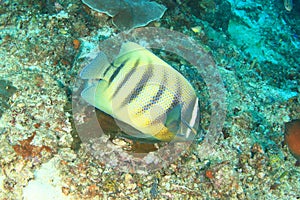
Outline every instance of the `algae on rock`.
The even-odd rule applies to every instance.
[[[10,107],[8,103],[7,102],[11,96],[15,93],[17,89],[8,81],[0,79],[0,119],[4,111]]]

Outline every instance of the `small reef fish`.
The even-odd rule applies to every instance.
[[[299,119],[288,122],[285,125],[285,143],[287,144],[290,151],[293,156],[297,159],[297,163],[299,163],[300,161],[300,119]]]
[[[198,99],[194,90],[190,83],[176,70],[151,52],[138,44],[131,42],[122,44],[119,54],[111,64],[104,53],[100,52],[95,59],[82,70],[80,74],[82,79],[93,79],[98,81],[84,89],[81,94],[82,98],[91,105],[113,117],[116,121],[127,134],[127,138],[134,139],[138,139],[146,142],[150,141],[155,142],[186,141],[194,138],[199,122],[199,112]]]
[[[284,0],[284,6],[287,11],[291,11],[293,8],[293,0]]]

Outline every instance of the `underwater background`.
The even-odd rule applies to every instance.
[[[0,0],[0,194],[0,199],[62,199],[251,199],[300,199],[300,182],[299,153],[300,141],[299,124],[287,129],[287,124],[300,118],[300,4],[298,0],[259,1],[248,0],[156,0],[158,7],[151,7],[148,1],[134,1],[126,0],[127,9],[121,9],[112,3],[118,1],[103,1],[101,9],[92,9],[91,1],[69,0]],[[214,61],[226,92],[227,115],[222,127],[222,133],[211,148],[203,149],[205,140],[198,140],[181,156],[174,162],[156,171],[146,174],[123,172],[107,167],[84,149],[74,123],[74,117],[72,113],[72,88],[79,78],[78,74],[89,61],[89,53],[98,46],[99,42],[112,37],[125,30],[143,26],[170,29],[184,34],[190,37],[200,45]],[[210,102],[205,84],[195,69],[191,67],[179,58],[170,57],[167,53],[156,52],[165,60],[172,64],[196,89],[200,100],[201,124],[204,133],[208,129],[210,110]],[[295,139],[288,143],[284,139],[287,134],[295,134]],[[131,10],[138,10],[140,14],[132,14]],[[145,16],[141,13],[154,13]]]

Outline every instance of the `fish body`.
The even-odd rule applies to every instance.
[[[122,129],[131,137],[145,140],[164,141],[168,142],[173,140],[178,141],[189,140],[195,136],[195,131],[198,127],[199,119],[199,114],[198,99],[194,90],[190,83],[178,72],[168,64],[143,47],[135,43],[127,42],[122,45],[120,52],[116,59],[112,63],[108,62],[107,58],[103,53],[99,53],[97,57],[88,65],[83,69],[80,75],[83,79],[97,79],[99,81],[83,90],[81,95],[89,104],[108,114],[114,118]]]
[[[289,149],[292,154],[297,160],[299,163],[300,159],[300,119],[296,119],[298,120],[293,120],[285,124],[285,142],[288,146]]]

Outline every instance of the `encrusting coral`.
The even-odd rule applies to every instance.
[[[133,0],[135,1],[129,0],[83,0],[83,3],[95,10],[106,14],[113,17],[113,24],[118,28],[122,30],[126,30],[138,27],[144,26],[153,21],[160,19],[163,15],[166,10],[166,7],[155,2],[151,2],[146,0]]]
[[[35,133],[33,133],[33,135],[26,139],[21,141],[19,141],[20,145],[14,145],[13,148],[15,152],[23,157],[23,159],[28,159],[36,157],[40,157],[41,155],[41,151],[46,150],[47,152],[51,152],[51,151],[50,147],[44,146],[44,145],[40,147],[38,146],[32,145],[31,142],[35,136]]]

